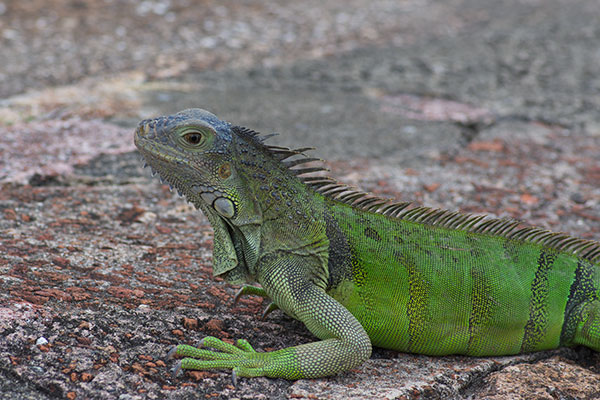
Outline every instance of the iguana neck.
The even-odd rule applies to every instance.
[[[280,160],[275,159],[270,149],[263,145],[259,146],[242,139],[231,147],[233,154],[231,158],[246,204],[251,203],[255,205],[255,221],[261,220],[259,224],[240,224],[239,218],[230,220],[234,237],[233,243],[242,243],[243,258],[238,255],[239,260],[245,260],[250,275],[254,277],[256,272],[255,267],[260,257],[268,257],[274,253],[287,252],[306,255],[318,258],[318,263],[323,269],[311,271],[312,275],[323,281],[327,279],[326,273],[328,241],[325,230],[325,224],[322,217],[324,204],[323,197],[310,189]]]
[[[261,216],[262,229],[268,229],[270,234],[287,236],[292,232],[293,241],[299,246],[313,242],[315,238],[311,233],[314,229],[314,225],[322,219],[323,207],[322,198],[303,183],[285,164],[278,160],[263,146],[257,148],[242,140],[233,148],[238,154],[233,157],[240,180],[247,189],[247,195],[254,197],[256,206]]]

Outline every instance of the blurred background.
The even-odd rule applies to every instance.
[[[563,124],[596,133],[600,130],[600,49],[599,7],[596,0],[505,0],[501,1],[461,0],[438,1],[428,0],[271,1],[113,0],[32,0],[0,2],[0,47],[3,61],[0,67],[0,124],[66,114],[105,119],[130,127],[140,118],[193,106],[207,108],[223,118],[261,130],[282,132],[284,144],[317,145],[328,158],[364,155],[379,158],[391,157],[413,163],[414,147],[434,145],[442,152],[473,135],[469,128],[500,117]]]
[[[501,154],[503,150],[523,150],[528,155],[520,166],[532,178],[518,193],[541,189],[540,176],[556,181],[556,172],[545,167],[557,161],[544,156],[545,150],[527,151],[521,140],[557,149],[576,143],[584,147],[600,133],[600,10],[597,0],[449,0],[444,2],[429,0],[270,1],[114,0],[56,0],[0,1],[0,126],[13,127],[0,140],[0,182],[27,182],[34,174],[50,176],[72,172],[72,165],[86,163],[100,154],[133,152],[130,131],[139,120],[192,107],[202,107],[231,122],[266,133],[282,133],[273,141],[280,145],[317,147],[316,155],[328,160],[340,177],[378,192],[377,181],[390,181],[390,195],[403,187],[408,197],[442,208],[446,202],[477,212],[479,203],[469,205],[461,195],[439,198],[422,189],[428,183],[414,176],[446,173],[447,191],[477,189],[443,163],[470,149]],[[504,179],[503,185],[514,186],[513,179],[495,165],[465,162],[462,169],[475,181]],[[60,146],[40,147],[24,131]],[[570,193],[587,201],[579,186],[553,191]],[[103,123],[102,129],[90,129],[77,121]],[[593,186],[596,174],[583,180]],[[556,137],[572,139],[565,146]],[[481,171],[498,175],[476,177]],[[18,123],[33,123],[22,130]],[[570,168],[566,159],[561,174]]]

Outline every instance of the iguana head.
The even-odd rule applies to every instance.
[[[176,114],[140,122],[135,134],[135,143],[149,166],[160,175],[160,177],[186,197],[192,204],[203,204],[209,206],[220,215],[226,218],[233,218],[237,212],[238,198],[235,188],[230,182],[234,180],[231,162],[231,151],[229,150],[232,140],[229,124],[225,123],[209,112],[198,109],[189,109]]]
[[[230,124],[220,120],[209,112],[199,109],[189,109],[176,114],[143,121],[137,127],[134,140],[137,147],[150,167],[189,201],[206,214],[215,232],[213,261],[215,275],[228,274],[227,279],[235,282],[245,280],[248,265],[249,255],[241,256],[241,251],[256,252],[259,246],[259,236],[256,232],[260,225],[261,218],[260,209],[255,202],[255,197],[244,192],[248,188],[242,182],[234,161],[235,135]]]

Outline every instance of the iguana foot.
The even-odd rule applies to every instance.
[[[173,375],[177,376],[181,370],[231,369],[233,374],[232,378],[235,385],[237,376],[246,377],[269,376],[270,367],[273,363],[275,354],[271,353],[262,353],[256,352],[246,340],[240,339],[236,341],[235,345],[230,344],[211,336],[207,336],[201,341],[200,346],[205,347],[209,347],[216,350],[209,350],[186,345],[177,345],[169,351],[167,357],[171,358],[176,356],[183,357],[173,368]]]

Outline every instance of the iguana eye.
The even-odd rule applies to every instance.
[[[192,145],[197,145],[201,143],[203,139],[203,135],[201,133],[197,132],[188,132],[190,133],[186,133],[183,137],[186,142]]]

